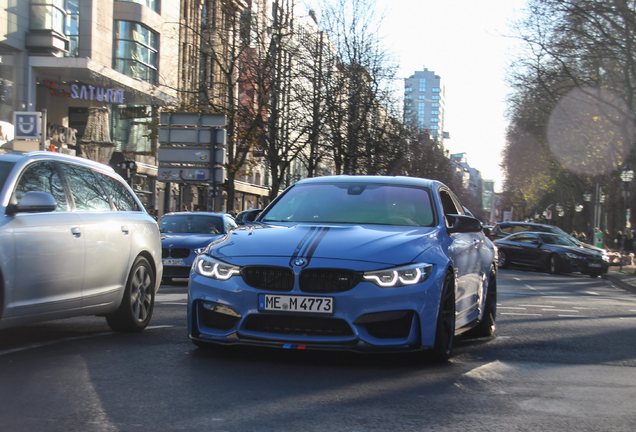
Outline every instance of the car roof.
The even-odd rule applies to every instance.
[[[317,184],[340,183],[346,184],[354,182],[365,183],[418,186],[430,188],[436,185],[443,185],[438,181],[424,178],[401,176],[391,176],[341,175],[337,175],[333,176],[327,176],[302,179],[295,183],[296,185],[305,184]]]
[[[93,167],[102,170],[113,172],[116,172],[111,166],[89,159],[77,156],[48,151],[21,152],[17,151],[3,154],[0,154],[0,161],[19,162],[25,159],[38,160],[44,159],[49,160],[55,160],[79,163]]]

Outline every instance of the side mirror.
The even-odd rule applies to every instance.
[[[446,216],[452,224],[452,226],[446,229],[449,234],[454,233],[460,233],[481,232],[483,228],[481,222],[477,219],[469,216],[463,215],[446,215]]]
[[[485,236],[490,237],[491,233],[489,228],[483,227],[482,228],[482,229],[484,233]]]
[[[54,197],[50,193],[38,191],[31,191],[24,194],[24,195],[18,204],[12,204],[7,206],[6,213],[8,216],[12,216],[18,213],[30,213],[51,212],[55,211],[57,205]]]

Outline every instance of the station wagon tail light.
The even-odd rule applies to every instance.
[[[194,262],[194,269],[200,275],[214,279],[225,281],[236,275],[240,275],[240,267],[228,264],[214,259],[208,256],[203,255],[199,255]]]
[[[432,265],[419,263],[415,264],[382,270],[364,272],[362,277],[366,280],[384,288],[388,288],[413,285],[423,282],[432,274]]]

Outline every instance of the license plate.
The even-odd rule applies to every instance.
[[[162,261],[163,265],[168,266],[184,266],[184,262],[183,259],[162,259]]]
[[[259,294],[258,311],[279,311],[303,313],[310,313],[333,314],[334,304],[334,297],[328,297],[294,296],[283,295]]]
[[[589,267],[598,268],[602,267],[602,265],[597,263],[591,263],[590,262]]]

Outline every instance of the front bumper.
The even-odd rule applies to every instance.
[[[194,272],[190,274],[188,297],[188,331],[190,338],[199,342],[229,345],[254,345],[293,349],[309,349],[372,352],[416,351],[431,347],[434,342],[437,314],[443,274],[439,275],[434,272],[426,281],[410,287],[381,288],[370,282],[361,282],[349,291],[324,294],[310,294],[300,291],[296,285],[292,291],[280,293],[248,287],[241,277],[234,277],[224,282],[204,277]],[[303,313],[265,312],[258,310],[258,295],[262,293],[319,297],[332,297],[334,301],[333,315]]]

